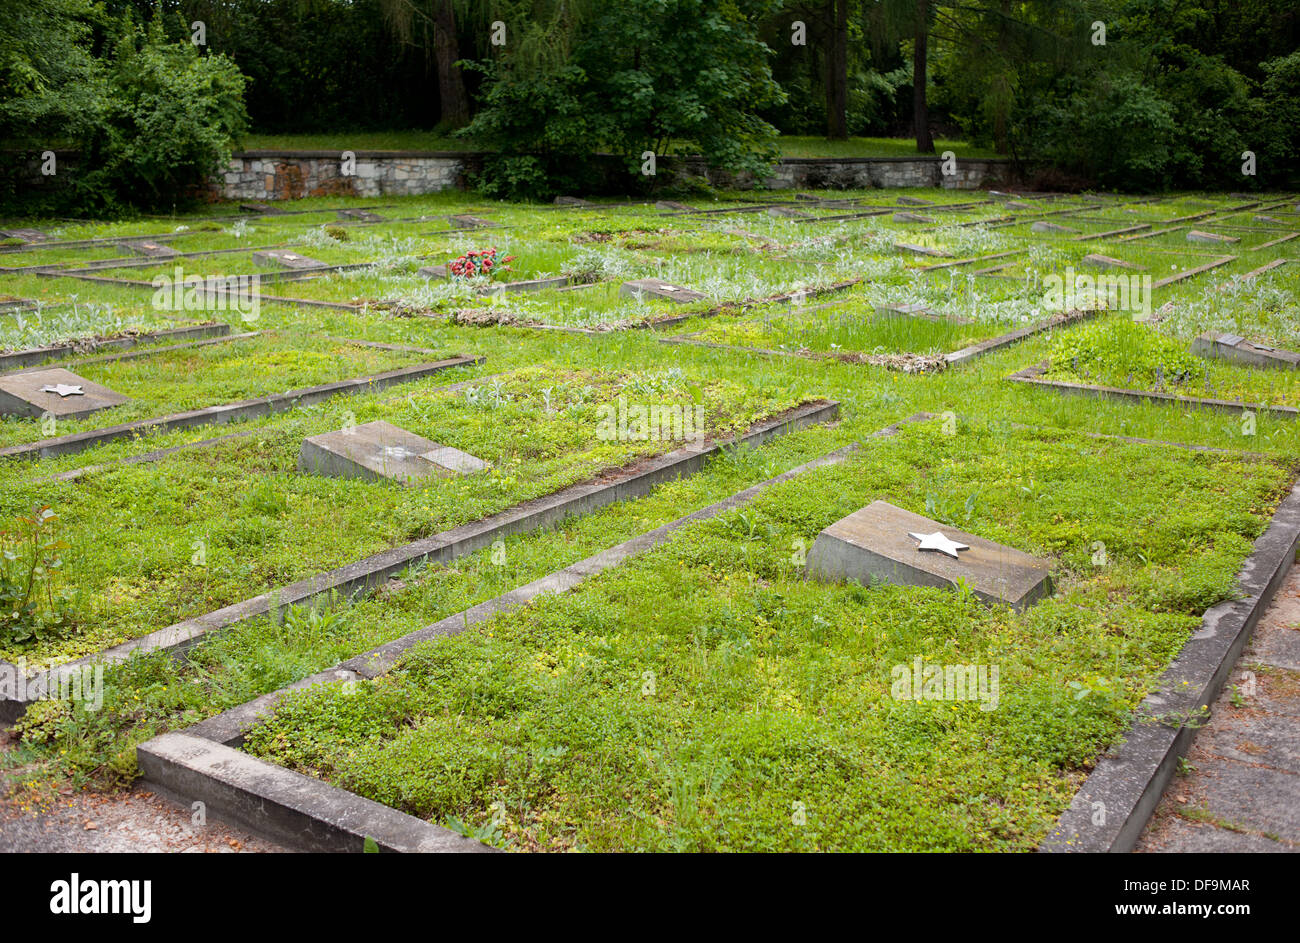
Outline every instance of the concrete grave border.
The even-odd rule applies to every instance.
[[[173,340],[210,337],[220,337],[230,334],[231,325],[221,322],[208,322],[190,326],[102,339],[90,338],[38,348],[32,348],[0,354],[0,373],[10,372],[13,368],[20,368],[53,360],[61,360],[92,353],[97,350],[112,348],[128,348],[158,340]]]
[[[476,365],[483,362],[483,357],[458,355],[441,361],[415,365],[381,373],[177,413],[0,448],[0,460],[32,459],[77,453],[106,442],[135,437],[154,429],[168,430],[207,424],[221,424],[275,413],[325,400],[336,395],[367,392],[419,379],[455,367]]]
[[[58,683],[58,678],[92,664],[121,662],[137,652],[164,651],[177,654],[193,646],[207,633],[325,597],[353,594],[377,587],[393,575],[420,561],[445,562],[487,546],[500,537],[536,530],[575,515],[585,514],[606,505],[644,495],[660,483],[699,472],[709,459],[727,447],[743,444],[757,445],[779,435],[838,418],[839,402],[818,399],[756,424],[747,431],[723,441],[694,444],[652,458],[621,474],[602,473],[593,479],[523,503],[468,524],[380,552],[354,562],[186,620],[28,677],[28,689],[48,690]],[[0,691],[0,721],[17,719],[34,698],[19,699]],[[18,670],[7,662],[0,662],[0,675],[7,668],[14,677]]]
[[[1249,411],[1257,413],[1269,413],[1283,418],[1294,419],[1300,416],[1300,409],[1288,406],[1271,406],[1260,404],[1242,403],[1208,398],[1190,397],[1158,392],[1043,379],[1041,375],[1049,369],[1049,361],[1043,361],[1009,375],[1008,380],[1050,389],[1058,392],[1096,397],[1110,396],[1134,401],[1203,408],[1231,412]]]
[[[1102,756],[1038,850],[1045,852],[1132,852],[1194,737],[1196,729],[1186,723],[1168,723],[1170,717],[1188,718],[1215,702],[1259,621],[1287,575],[1300,549],[1300,484],[1293,484],[1238,574],[1238,598],[1216,604],[1204,613],[1200,629],[1193,633],[1160,678],[1157,690],[1146,696],[1119,746]],[[1100,824],[1093,823],[1100,811]]]
[[[163,734],[136,747],[137,760],[145,781],[186,802],[202,801],[219,816],[294,847],[314,851],[360,852],[365,837],[371,837],[385,851],[489,851],[478,843],[457,844],[449,830],[301,774],[238,751],[247,731],[287,692],[325,683],[344,683],[379,677],[392,669],[404,652],[424,641],[460,634],[498,614],[517,609],[543,594],[568,592],[589,578],[670,541],[681,527],[742,507],[765,490],[814,469],[843,462],[859,447],[856,443],[845,446],[562,569],[399,638],[286,687],[258,697],[179,732]],[[904,423],[929,420],[930,414],[920,413],[872,434],[868,438],[893,436]]]

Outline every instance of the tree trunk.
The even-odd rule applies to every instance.
[[[926,90],[927,76],[928,11],[928,0],[917,0],[914,45],[914,67],[913,74],[914,96],[914,123],[917,152],[925,154],[933,154],[935,149],[929,125]]]
[[[455,64],[460,58],[452,0],[434,0],[434,49],[437,73],[440,108],[440,125],[447,128],[460,127],[468,123],[470,115],[469,103],[460,68]]]
[[[830,20],[832,24],[830,50],[828,58],[827,100],[828,108],[828,138],[835,140],[846,140],[848,136],[847,123],[847,60],[848,0],[828,0],[831,10]]]

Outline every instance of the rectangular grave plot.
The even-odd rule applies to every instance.
[[[1300,352],[1287,350],[1254,343],[1239,335],[1214,332],[1207,332],[1194,339],[1191,346],[1192,352],[1202,357],[1222,359],[1252,367],[1294,370],[1300,365]]]
[[[702,293],[655,278],[644,278],[625,282],[620,286],[619,294],[626,297],[634,297],[638,295],[681,303],[687,303],[704,300],[707,296]]]

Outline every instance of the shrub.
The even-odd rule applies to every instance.
[[[63,563],[60,553],[69,546],[54,533],[58,517],[49,507],[38,507],[29,515],[19,515],[15,528],[0,534],[0,646],[25,645],[47,637],[65,635],[73,626],[72,595],[58,583]]]
[[[1109,323],[1100,322],[1087,325],[1055,339],[1050,361],[1053,368],[1113,377],[1131,375],[1142,382],[1151,383],[1163,378],[1167,382],[1177,382],[1202,372],[1204,364],[1176,341],[1131,321],[1121,320]]]

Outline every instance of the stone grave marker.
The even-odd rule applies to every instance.
[[[490,220],[475,216],[466,214],[448,216],[447,219],[453,224],[459,227],[472,229],[496,227],[498,224]]]
[[[554,200],[554,205],[569,206],[576,206],[581,207],[594,205],[592,202],[581,198],[570,196],[557,196]]]
[[[38,242],[43,241],[49,238],[47,234],[42,231],[30,228],[13,228],[0,230],[0,238],[9,239],[18,239],[25,243]]]
[[[620,295],[634,298],[637,294],[684,303],[692,302],[705,299],[706,295],[700,292],[672,284],[657,278],[644,278],[624,282],[620,287]]]
[[[1031,232],[1038,233],[1078,233],[1078,230],[1059,224],[1040,220],[1035,222],[1031,226]]]
[[[1300,353],[1253,343],[1241,335],[1211,331],[1203,334],[1194,339],[1191,346],[1192,353],[1207,358],[1217,358],[1241,363],[1249,366],[1285,369],[1296,369],[1300,364]]]
[[[1186,237],[1187,241],[1202,243],[1235,243],[1240,241],[1240,238],[1224,235],[1195,230],[1190,230]]]
[[[326,267],[324,263],[286,249],[274,249],[253,253],[254,264],[278,266],[294,270],[301,270]]]
[[[654,204],[655,209],[663,211],[688,212],[695,212],[694,208],[680,202],[674,201],[659,201]]]
[[[372,223],[376,223],[384,221],[386,217],[368,210],[358,208],[338,209],[339,218],[355,220]]]
[[[1049,561],[940,524],[879,499],[824,529],[815,541],[807,560],[807,576],[822,582],[853,580],[867,587],[874,580],[903,585],[955,588],[960,578],[987,604],[1006,604],[1021,611],[1052,592]]]
[[[1118,268],[1144,271],[1145,267],[1119,259],[1099,254],[1088,254],[1081,259],[1081,263],[1094,267],[1109,269]]]
[[[407,483],[428,477],[448,477],[486,469],[488,464],[465,452],[433,442],[381,420],[305,438],[301,447],[297,470],[306,474],[370,480],[389,479]]]
[[[417,275],[428,279],[439,278],[444,279],[448,277],[447,264],[441,264],[439,265],[426,266],[420,267],[417,271]]]
[[[934,223],[935,219],[925,216],[907,212],[897,212],[893,214],[893,220],[897,222],[908,223]]]
[[[934,205],[933,201],[928,200],[916,197],[906,196],[900,196],[897,200],[897,204],[909,206],[921,206]]]
[[[1037,209],[1034,205],[1018,201],[1008,201],[1005,205],[1006,208],[1015,210],[1030,211]]]
[[[899,251],[906,251],[911,253],[933,257],[951,257],[950,253],[944,250],[937,248],[903,242],[894,243],[894,248]]]
[[[498,290],[508,292],[525,292],[538,291],[550,288],[559,288],[568,285],[570,280],[568,276],[556,276],[552,277],[517,281],[487,288],[489,292]]]
[[[249,202],[238,205],[241,211],[257,213],[269,215],[277,215],[283,213],[283,210],[265,203],[257,202]]]
[[[97,411],[129,402],[127,397],[61,368],[50,368],[0,376],[0,414],[40,419],[46,412],[58,419],[78,419]]]
[[[812,218],[811,214],[789,207],[780,206],[768,208],[767,214],[775,218],[799,218],[803,219]]]
[[[150,241],[134,242],[125,241],[120,244],[122,248],[133,254],[154,258],[167,258],[176,256],[180,254],[177,250],[169,246]]]

